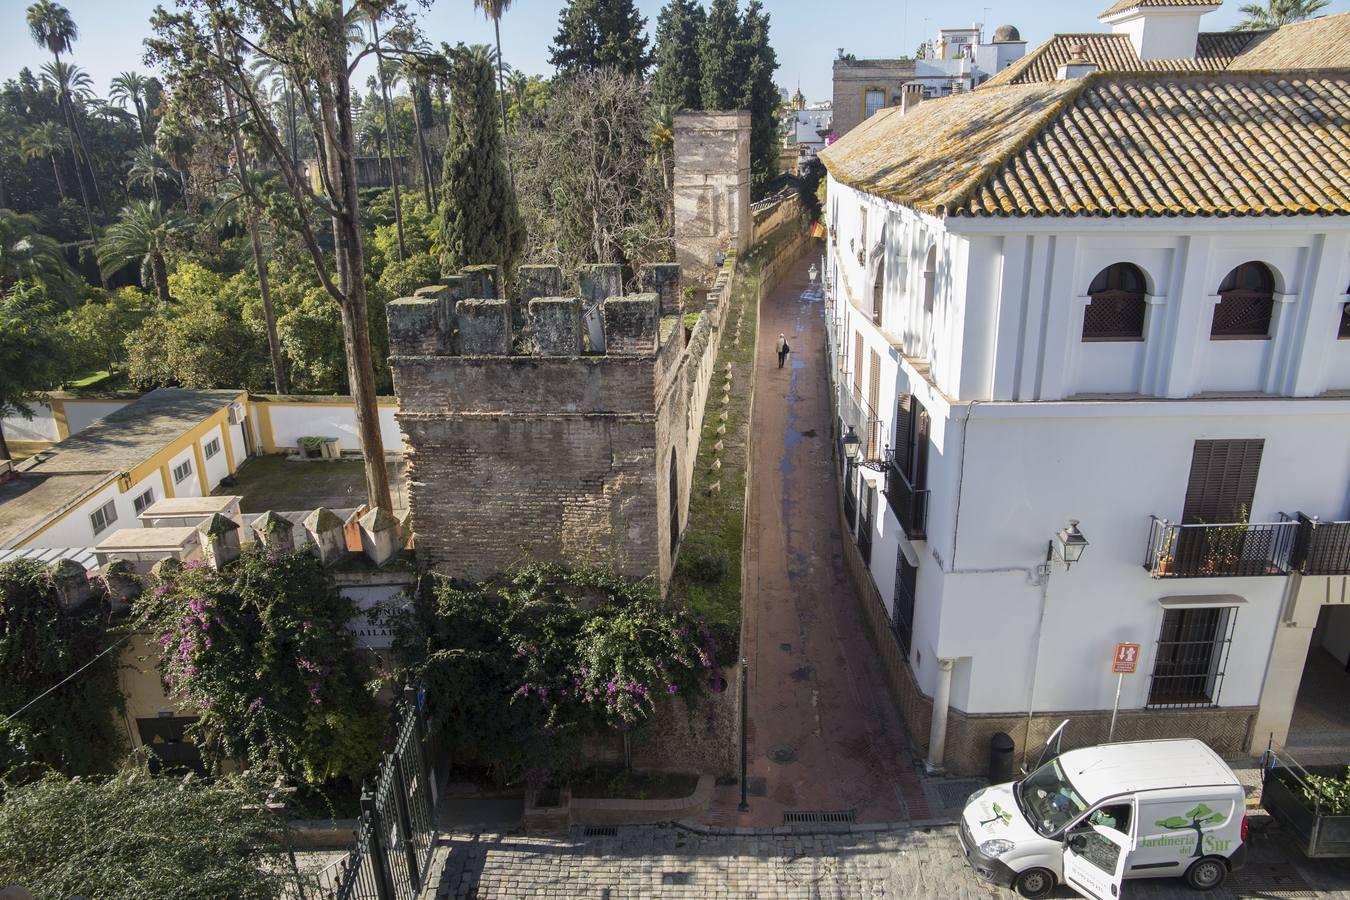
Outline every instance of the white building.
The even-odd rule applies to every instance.
[[[1071,742],[1105,740],[1118,683],[1110,664],[1118,641],[1140,645],[1138,674],[1122,676],[1116,737],[1198,735],[1226,754],[1264,748],[1269,738],[1296,748],[1329,739],[1350,747],[1350,728],[1300,732],[1299,688],[1345,692],[1350,679],[1350,349],[1350,131],[1350,14],[1240,38],[1225,59],[1196,62],[1199,15],[1215,8],[1176,0],[1122,0],[1103,16],[1132,52],[1093,58],[1075,42],[1057,65],[1044,47],[974,92],[877,114],[820,154],[829,172],[828,320],[842,434],[856,432],[859,463],[844,466],[844,512],[857,549],[848,554],[901,708],[934,767],[980,772],[996,731],[1034,747],[1063,718],[1073,718]],[[1055,536],[1076,519],[1091,545],[1071,568],[1048,556]],[[1193,52],[1183,60],[1154,58],[1188,43]]]

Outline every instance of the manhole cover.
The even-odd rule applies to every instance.
[[[770,747],[767,752],[767,756],[771,761],[784,764],[794,762],[796,758],[795,750],[788,746],[782,744],[778,744]]]
[[[980,782],[972,780],[954,781],[940,782],[935,785],[938,794],[944,807],[963,806],[968,797],[982,786]]]
[[[1226,885],[1237,897],[1252,898],[1274,898],[1278,900],[1301,898],[1313,898],[1318,896],[1290,864],[1248,864],[1244,869],[1231,875]]]

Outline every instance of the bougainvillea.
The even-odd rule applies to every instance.
[[[425,679],[432,711],[444,725],[453,758],[477,760],[493,767],[502,780],[533,771],[565,768],[574,762],[581,738],[609,730],[632,732],[648,721],[661,698],[677,696],[693,703],[712,679],[717,646],[708,630],[691,621],[687,614],[663,604],[649,583],[632,581],[597,568],[570,570],[556,564],[533,562],[473,586],[441,579],[434,585],[428,618],[420,622],[395,621],[405,658]]]
[[[200,714],[192,733],[208,762],[217,768],[226,760],[274,767],[290,776],[317,783],[338,776],[359,777],[374,768],[384,719],[367,685],[369,674],[345,625],[355,612],[352,603],[338,594],[322,564],[305,552],[272,554],[251,548],[221,573],[195,561],[168,573],[136,602],[138,624],[150,632],[159,646],[158,665],[167,689],[179,702]]]

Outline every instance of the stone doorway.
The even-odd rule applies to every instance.
[[[1346,669],[1350,656],[1350,606],[1322,606],[1310,643],[1285,746],[1294,758],[1305,765],[1350,764],[1350,672]]]

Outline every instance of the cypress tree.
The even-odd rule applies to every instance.
[[[461,43],[451,53],[450,135],[445,151],[441,184],[443,201],[440,214],[441,271],[449,273],[468,265],[494,263],[512,270],[525,245],[525,231],[507,168],[499,120],[494,71],[489,50],[483,46],[466,47]]]
[[[774,72],[778,67],[775,52],[769,42],[770,16],[763,9],[760,0],[750,0],[741,22],[741,45],[746,59],[745,80],[742,88],[741,107],[751,112],[751,134],[750,147],[752,192],[757,196],[777,174],[779,154],[778,112],[780,96],[773,79]]]
[[[653,80],[653,91],[655,102],[673,112],[681,110],[697,110],[702,108],[702,91],[700,57],[700,36],[706,20],[706,13],[696,0],[670,0],[658,15],[654,58],[656,69]]]
[[[646,19],[639,15],[633,0],[569,0],[560,15],[559,30],[550,49],[550,63],[556,67],[559,74],[565,76],[607,67],[625,75],[642,77],[651,61],[648,51],[648,40],[644,33]]]
[[[700,58],[702,107],[707,110],[728,110],[736,108],[741,99],[745,82],[745,59],[742,53],[737,0],[712,0],[700,38],[699,54]]]

